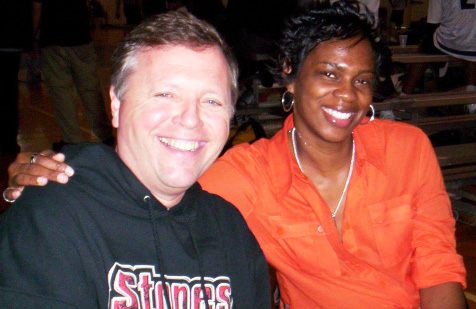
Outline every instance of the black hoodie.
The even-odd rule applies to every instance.
[[[216,304],[215,308],[268,308],[270,299],[267,266],[263,253],[238,210],[220,197],[203,191],[197,182],[188,190],[179,204],[167,210],[134,175],[111,149],[102,145],[86,145],[67,148],[65,154],[76,173],[66,185],[51,183],[44,188],[28,187],[17,201],[0,219],[0,308],[107,308],[170,308],[199,308],[198,303],[202,299]],[[207,294],[200,293],[204,286]]]

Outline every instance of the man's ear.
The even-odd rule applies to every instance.
[[[112,120],[112,124],[114,128],[118,128],[119,126],[119,113],[120,105],[121,103],[114,90],[115,90],[113,86],[111,86],[109,92],[110,97],[111,101],[111,110]]]

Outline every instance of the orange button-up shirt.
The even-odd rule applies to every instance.
[[[328,207],[311,181],[300,170],[289,149],[286,132],[293,127],[292,115],[286,121],[282,130],[269,140],[262,139],[251,145],[245,144],[234,147],[215,163],[199,180],[204,189],[222,196],[238,207],[260,244],[269,263],[276,268],[282,300],[292,308],[419,308],[419,289],[447,282],[459,282],[465,287],[465,271],[462,259],[455,251],[454,224],[451,208],[434,151],[426,135],[416,127],[396,122],[376,120],[367,125],[360,125],[354,131],[356,150],[356,162],[349,186],[344,210],[341,241]]]

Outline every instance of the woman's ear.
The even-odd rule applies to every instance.
[[[292,70],[291,62],[289,58],[287,58],[283,63],[283,75],[287,75],[291,74]],[[294,82],[290,84],[286,86],[286,87],[289,92],[294,93]]]
[[[291,62],[289,58],[288,58],[284,61],[283,66],[283,74],[288,75],[292,72],[292,67]]]
[[[294,94],[294,82],[288,85],[286,85],[287,90],[291,93]]]
[[[111,109],[112,121],[112,125],[115,129],[119,127],[119,111],[121,103],[115,92],[115,90],[113,86],[111,86],[109,92],[110,97],[111,101]]]

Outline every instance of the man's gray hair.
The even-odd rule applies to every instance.
[[[141,51],[160,46],[171,45],[180,45],[196,49],[212,47],[216,46],[222,51],[227,62],[231,87],[232,104],[234,105],[237,99],[238,93],[238,67],[237,62],[229,47],[214,28],[206,22],[198,19],[189,13],[181,11],[172,11],[167,13],[156,15],[148,19],[139,25],[134,29],[124,38],[116,49],[112,57],[112,69],[111,84],[117,97],[122,100],[127,87],[127,79],[133,72],[137,64],[136,54]]]

